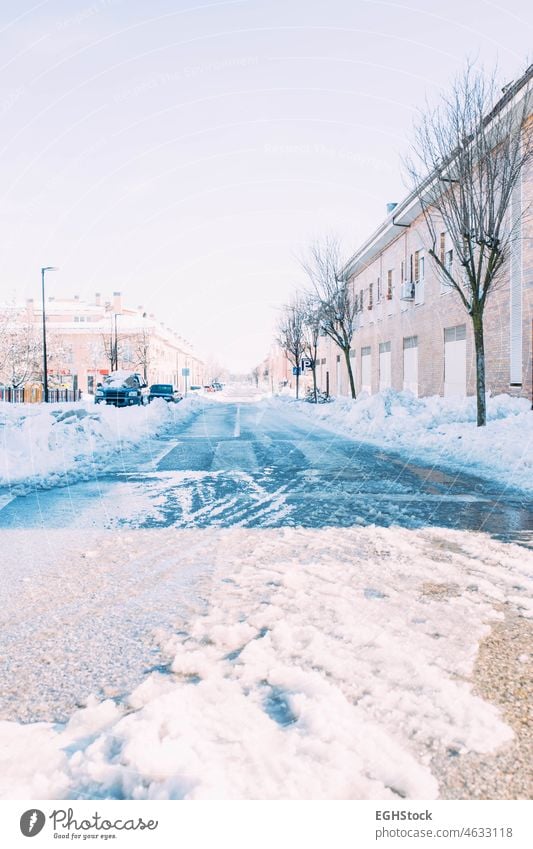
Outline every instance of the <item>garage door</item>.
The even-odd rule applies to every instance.
[[[371,347],[369,346],[361,349],[361,390],[371,394],[372,389],[371,384]]]
[[[414,395],[418,396],[418,340],[417,336],[405,337],[403,343],[403,362],[404,370],[403,389],[411,391]]]
[[[466,397],[466,325],[461,325],[444,329],[444,348],[445,352],[444,363],[444,396],[449,397],[453,396],[460,397]]]
[[[391,387],[391,342],[379,343],[379,390],[381,391]]]

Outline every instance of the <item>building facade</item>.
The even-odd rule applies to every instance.
[[[171,383],[184,391],[187,385],[203,385],[203,362],[194,352],[191,345],[174,331],[142,307],[132,308],[124,304],[121,293],[114,292],[113,297],[105,302],[98,292],[92,302],[82,300],[77,296],[70,298],[49,297],[45,305],[48,355],[47,360],[51,385],[57,385],[92,393],[99,382],[115,368],[137,371],[145,377],[147,383]],[[39,349],[42,324],[42,305],[29,300],[24,314],[19,313],[19,321],[33,327]],[[184,369],[189,371],[187,378],[183,373]]]
[[[413,194],[399,204],[391,204],[386,219],[350,259],[341,273],[351,287],[358,306],[351,354],[357,392],[374,393],[385,389],[408,390],[417,395],[467,396],[475,394],[476,369],[472,322],[456,290],[444,283],[429,253],[429,233],[418,198]],[[533,290],[533,249],[531,219],[533,199],[533,168],[522,175],[512,197],[509,220],[520,220],[508,261],[497,284],[488,296],[484,316],[484,332],[487,391],[493,394],[507,393],[532,398]],[[333,395],[349,395],[348,377],[342,353],[328,338],[320,346],[317,368],[319,386]],[[442,226],[439,236],[440,257],[456,274],[460,272],[448,234]],[[531,67],[520,82],[525,86],[532,77]]]

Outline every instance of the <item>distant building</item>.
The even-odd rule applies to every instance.
[[[165,382],[185,389],[184,368],[189,370],[188,385],[203,384],[203,363],[186,340],[142,307],[132,308],[123,304],[121,292],[114,292],[112,299],[104,300],[98,292],[92,302],[82,300],[77,296],[70,298],[49,297],[45,305],[48,349],[48,367],[51,384],[93,392],[95,387],[115,366],[115,347],[117,368],[134,370],[144,375],[148,383]],[[42,304],[29,299],[24,317],[19,312],[19,320],[34,325],[36,338],[40,335],[42,323]]]

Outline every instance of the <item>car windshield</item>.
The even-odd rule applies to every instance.
[[[156,384],[151,386],[151,391],[154,392],[161,392],[170,393],[174,390],[173,389],[172,385],[162,384]]]

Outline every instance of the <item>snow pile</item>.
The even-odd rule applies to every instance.
[[[511,600],[526,615],[522,601],[531,594],[532,580],[527,577],[528,555],[516,546],[500,544],[480,534],[429,529],[416,531],[370,528],[313,530],[131,531],[121,534],[124,551],[143,559],[143,551],[173,559],[179,570],[183,552],[212,567],[198,580],[200,597],[172,631],[157,635],[169,664],[169,674],[152,673],[121,703],[91,699],[65,725],[0,723],[0,795],[5,798],[367,799],[436,799],[439,785],[431,770],[432,755],[491,751],[513,737],[495,707],[475,696],[468,681],[480,640],[490,632],[489,622],[500,617],[495,604]],[[87,569],[85,560],[69,546],[70,569]],[[49,543],[60,552],[62,531],[50,533]]]
[[[113,458],[119,459],[122,452],[176,424],[181,425],[206,404],[205,400],[192,397],[173,406],[160,399],[145,407],[117,408],[113,406],[95,405],[89,402],[40,405],[0,404],[0,486],[28,484],[47,487],[90,476],[102,471],[103,465]]]
[[[328,404],[316,405],[304,402],[292,402],[292,406],[309,419],[340,433],[368,442],[396,450],[415,458],[501,480],[511,486],[533,490],[533,417],[530,403],[527,399],[501,395],[487,398],[488,424],[483,428],[476,428],[476,398],[445,398],[438,396],[417,399],[409,392],[398,392],[390,389],[371,396],[362,392],[355,402],[350,399],[338,399]],[[287,404],[286,399],[272,399],[271,404]]]

